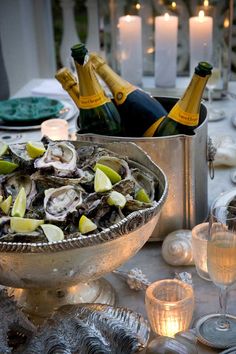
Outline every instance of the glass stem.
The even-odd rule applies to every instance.
[[[208,88],[208,104],[209,102],[208,106],[209,104],[209,109],[211,109],[212,105],[212,94],[213,90],[210,88]]]
[[[220,304],[220,316],[218,320],[217,321],[217,325],[219,330],[228,330],[230,326],[230,324],[226,317],[227,296],[227,288],[225,287],[224,287],[220,288],[219,302]]]

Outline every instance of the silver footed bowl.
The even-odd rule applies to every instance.
[[[167,196],[167,180],[165,174],[149,157],[143,150],[133,143],[108,143],[99,145],[112,151],[121,156],[127,156],[132,166],[138,166],[152,173],[158,181],[158,189],[156,193],[156,201],[148,208],[133,212],[116,224],[96,234],[92,234],[86,237],[79,237],[67,239],[59,242],[43,243],[0,242],[0,284],[10,287],[9,293],[14,295],[26,312],[35,316],[47,317],[51,313],[62,305],[69,304],[95,302],[114,304],[115,300],[115,294],[110,284],[101,277],[119,267],[138,252],[151,235],[158,221],[159,216]],[[89,145],[89,143],[73,142],[76,147],[83,145]]]

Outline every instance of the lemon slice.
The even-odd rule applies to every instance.
[[[21,187],[21,188],[16,198],[12,208],[11,215],[14,217],[24,217],[26,209],[26,193],[24,187]]]
[[[8,145],[4,142],[0,141],[0,156],[4,155],[7,151],[8,149]]]
[[[116,171],[109,167],[109,166],[98,163],[96,163],[96,164],[94,168],[95,172],[97,169],[98,168],[105,173],[112,183],[113,185],[121,180],[121,177]]]
[[[114,191],[110,192],[110,193],[107,201],[110,206],[116,206],[122,208],[124,207],[126,203],[126,199],[124,195],[116,191]]]
[[[79,231],[83,234],[85,234],[95,230],[96,228],[97,230],[97,225],[94,223],[88,218],[84,215],[82,215],[79,221]]]
[[[19,165],[13,162],[8,161],[4,160],[0,160],[0,174],[7,174],[13,172]]]
[[[141,202],[148,203],[152,202],[151,201],[146,191],[142,188],[140,188],[136,194],[135,199]]]
[[[38,142],[33,142],[29,141],[26,145],[26,149],[28,153],[31,158],[36,158],[42,156],[46,150],[43,144],[44,143]]]
[[[10,222],[10,227],[13,232],[32,232],[36,230],[37,228],[38,227],[44,223],[44,220],[35,219],[31,219],[18,217],[11,217]]]
[[[5,214],[7,215],[9,212],[11,206],[12,200],[12,196],[10,195],[9,194],[8,198],[7,198],[3,201],[0,203],[0,207]]]
[[[108,191],[112,189],[112,184],[110,179],[109,178],[103,171],[98,168],[97,168],[95,173],[94,184],[94,188],[95,192],[103,192]]]
[[[49,242],[53,242],[62,241],[64,238],[64,233],[62,229],[55,225],[51,224],[42,224],[41,227],[43,230],[43,231]]]

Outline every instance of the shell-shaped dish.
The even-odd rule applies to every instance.
[[[37,334],[33,336],[26,348],[24,348],[24,354],[48,354],[53,352],[57,353],[96,354],[129,354],[136,353],[142,350],[146,347],[149,337],[150,329],[147,321],[140,315],[128,309],[99,304],[84,304],[82,305],[69,305],[61,307],[39,330]]]
[[[176,266],[185,265],[192,265],[194,264],[192,248],[191,239],[191,230],[180,229],[182,230],[177,230],[172,232],[167,236],[163,242],[162,247],[162,255],[164,259],[168,264]]]

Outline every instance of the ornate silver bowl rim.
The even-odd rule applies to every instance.
[[[158,201],[154,201],[152,206],[149,208],[133,212],[116,224],[100,232],[86,236],[82,236],[74,237],[55,242],[41,242],[33,243],[11,242],[0,242],[0,252],[34,253],[55,252],[92,246],[114,240],[124,236],[131,232],[136,230],[148,222],[159,212],[167,197],[168,184],[166,176],[159,166],[157,166],[143,150],[134,143],[123,143],[119,144],[115,143],[110,143],[106,144],[93,144],[96,145],[101,145],[111,149],[112,146],[116,146],[116,153],[119,145],[131,147],[131,153],[134,148],[138,154],[152,165],[156,170],[155,172],[151,171],[158,177],[158,182],[162,184],[163,191]],[[142,163],[132,160],[132,155],[130,161],[138,164]],[[86,145],[90,143],[82,143],[82,145]],[[143,164],[142,164],[146,168],[149,168]],[[159,181],[161,177],[162,181]],[[77,233],[71,234],[76,235]]]

